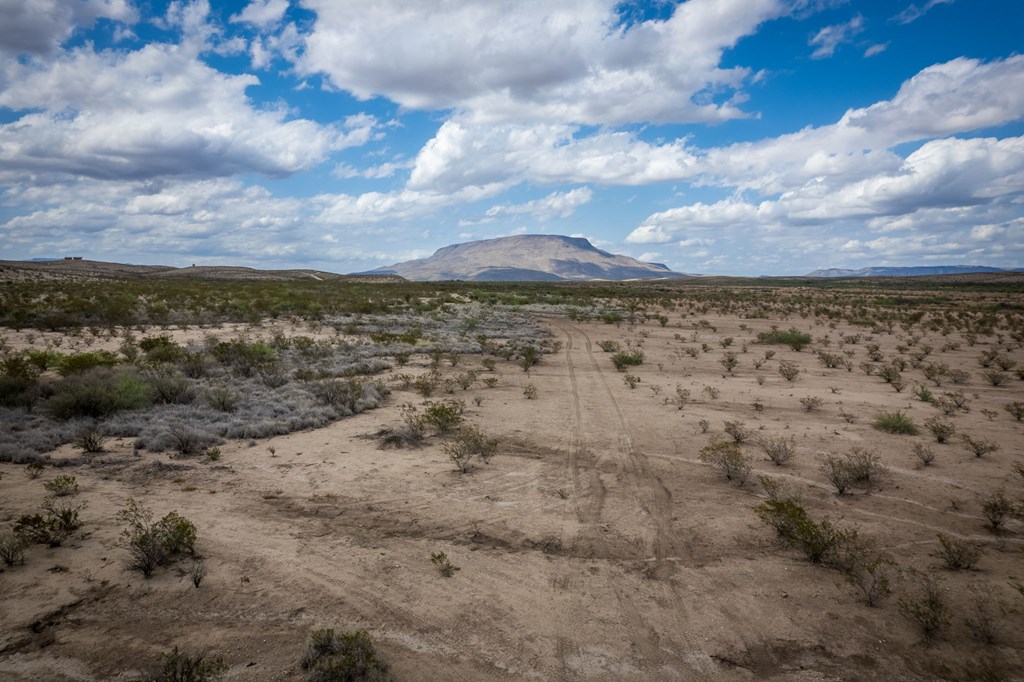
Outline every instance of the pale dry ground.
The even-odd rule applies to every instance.
[[[299,680],[298,660],[311,629],[326,626],[367,629],[400,680],[775,680],[936,679],[928,661],[974,664],[983,658],[998,658],[1010,679],[1021,677],[1024,602],[1008,581],[1024,579],[1021,523],[996,539],[985,528],[980,502],[999,487],[1024,496],[1024,481],[1012,478],[1010,464],[1022,458],[1022,428],[1000,406],[1024,398],[1018,379],[999,389],[982,384],[975,359],[988,344],[933,355],[970,371],[971,411],[951,417],[959,431],[996,440],[1002,449],[978,460],[957,444],[935,445],[936,466],[916,469],[910,446],[931,437],[892,436],[871,429],[870,420],[881,410],[905,409],[919,424],[939,411],[858,370],[824,370],[809,350],[797,353],[776,345],[777,357],[755,372],[750,361],[767,347],[751,344],[732,377],[723,378],[717,339],[733,335],[735,351],[773,321],[708,318],[718,332],[698,332],[714,349],[693,359],[671,353],[689,343],[691,320],[672,315],[665,329],[652,322],[634,328],[548,320],[563,349],[525,374],[511,362],[498,362],[499,387],[475,386],[465,395],[468,420],[501,440],[498,456],[466,476],[455,472],[435,439],[422,449],[381,451],[365,436],[400,421],[399,405],[423,400],[413,393],[396,389],[385,407],[312,431],[251,443],[229,442],[217,464],[150,454],[132,457],[130,440],[117,441],[89,464],[47,472],[30,481],[19,466],[0,464],[0,523],[4,528],[42,502],[44,481],[64,472],[79,477],[84,528],[62,549],[30,548],[26,565],[0,572],[0,678],[7,680],[116,680],[175,645],[214,652],[231,664],[228,680]],[[879,608],[867,608],[836,571],[809,564],[779,545],[751,510],[763,497],[755,482],[738,489],[696,459],[708,438],[697,425],[702,418],[720,435],[723,421],[740,419],[759,434],[793,434],[800,448],[793,464],[777,469],[748,443],[757,471],[784,477],[815,517],[827,516],[872,537],[904,567],[938,571],[958,616],[952,631],[930,650],[889,600]],[[131,495],[160,515],[174,509],[195,522],[211,572],[199,590],[168,568],[148,580],[125,572],[114,514]],[[835,497],[818,468],[820,452],[841,452],[855,445],[876,449],[893,472],[880,492]],[[1016,610],[1000,618],[1004,643],[993,649],[974,642],[962,622],[972,585],[978,585]],[[984,542],[988,548],[975,572],[942,571],[935,533],[939,531]],[[643,381],[631,391],[595,343],[606,338],[636,342],[642,329],[646,364],[630,370]],[[461,570],[444,579],[428,558],[443,550]],[[682,410],[664,402],[678,384],[691,390],[693,401]],[[789,383],[775,371],[780,359],[796,361],[805,371]],[[822,409],[806,414],[798,400],[809,394],[825,399]],[[899,340],[891,334],[876,337],[888,357]],[[525,400],[521,388],[532,381],[540,392],[537,400]],[[701,394],[705,384],[720,388],[717,400]],[[840,408],[858,417],[852,425],[839,416]],[[78,457],[70,445],[53,456]],[[453,373],[479,363],[469,356]],[[945,339],[933,333],[927,341],[939,347]],[[831,337],[859,330],[840,326]],[[426,371],[423,357],[409,371]],[[997,410],[991,422],[980,409]]]

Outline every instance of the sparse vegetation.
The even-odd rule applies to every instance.
[[[367,631],[337,632],[333,629],[327,628],[314,631],[309,638],[306,650],[300,661],[300,666],[305,672],[306,682],[387,682],[392,679],[389,666],[377,653]]]
[[[872,424],[876,429],[890,434],[909,435],[917,435],[918,429],[911,417],[902,411],[894,412],[882,412],[874,417]]]
[[[715,441],[701,448],[699,455],[701,461],[709,464],[723,474],[728,479],[743,487],[751,471],[749,459],[736,444],[723,441]]]

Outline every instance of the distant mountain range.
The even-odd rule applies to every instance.
[[[858,269],[847,269],[837,268],[819,269],[804,275],[808,277],[831,278],[854,277],[898,277],[940,275],[979,273],[1021,272],[1021,269],[1008,270],[994,267],[969,265],[942,265],[938,266],[890,267],[870,267]]]
[[[689,275],[672,271],[663,264],[645,262],[626,256],[613,254],[596,248],[587,239],[553,235],[521,235],[461,243],[443,247],[428,258],[413,260],[373,270],[366,274],[397,274],[407,279],[421,281],[453,280],[476,281],[550,281],[651,279],[685,277]]]

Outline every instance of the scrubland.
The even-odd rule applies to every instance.
[[[201,679],[702,680],[1014,680],[1024,672],[1024,293],[1018,283],[964,280],[903,282],[709,281],[579,284],[166,281],[125,277],[34,278],[19,272],[0,289],[0,678],[16,680]]]

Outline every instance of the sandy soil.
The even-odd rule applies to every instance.
[[[367,630],[400,680],[929,680],[948,670],[952,679],[968,679],[985,665],[997,666],[1006,679],[1021,679],[1024,599],[1009,584],[1024,577],[1022,525],[1013,520],[998,538],[986,530],[980,502],[1001,486],[1014,497],[1024,496],[1024,482],[1009,467],[1022,458],[1022,426],[1000,408],[1024,397],[1024,381],[993,388],[978,377],[976,359],[987,344],[939,353],[934,357],[975,374],[965,388],[972,410],[951,417],[959,431],[995,440],[1001,449],[978,459],[958,444],[876,432],[870,421],[880,410],[906,410],[919,424],[939,411],[859,370],[823,369],[809,350],[797,353],[783,347],[758,371],[751,364],[766,348],[749,342],[772,321],[706,318],[718,331],[702,330],[693,344],[691,320],[672,315],[666,328],[652,321],[634,328],[553,319],[546,322],[564,346],[526,374],[511,362],[498,362],[498,387],[473,386],[465,395],[468,421],[500,439],[499,454],[469,474],[456,473],[435,439],[421,449],[382,451],[368,435],[400,422],[399,405],[423,399],[397,388],[385,407],[315,430],[254,443],[228,442],[218,463],[147,454],[132,457],[130,440],[108,443],[109,452],[30,481],[21,466],[0,463],[0,527],[39,507],[45,481],[61,473],[78,477],[85,526],[64,548],[31,547],[26,564],[0,572],[0,679],[13,680],[120,680],[174,645],[224,656],[230,680],[301,680],[298,661],[310,631],[321,626]],[[698,460],[698,452],[727,420],[741,420],[758,435],[793,435],[799,448],[793,464],[775,468],[751,442],[744,445],[757,471],[784,478],[812,513],[858,529],[906,569],[936,571],[954,608],[955,623],[939,643],[928,649],[891,599],[869,608],[838,572],[808,563],[779,544],[751,509],[765,498],[756,481],[738,488]],[[147,580],[126,571],[115,513],[132,496],[160,515],[176,510],[196,523],[211,574],[198,589],[171,567]],[[876,449],[892,472],[879,492],[836,496],[819,470],[821,453],[839,453],[854,446]],[[993,648],[974,641],[964,624],[972,586],[979,586],[1012,610],[999,618],[1001,641]],[[987,549],[976,571],[945,572],[938,557],[937,532],[984,542]],[[607,338],[642,345],[646,363],[630,370],[643,380],[631,390],[596,343]],[[724,377],[717,339],[730,335],[741,365]],[[937,464],[920,469],[911,452],[913,442],[932,443]],[[429,556],[443,550],[460,569],[452,578],[440,577]],[[789,383],[775,371],[780,359],[799,363],[803,374]],[[679,384],[692,392],[684,410],[665,402]],[[673,351],[703,342],[715,349],[691,359]],[[798,400],[811,394],[823,398],[822,408],[806,413]],[[889,356],[899,339],[883,334],[875,339]],[[815,337],[864,331],[813,327]],[[522,396],[528,382],[539,389],[534,401]],[[79,458],[70,445],[53,457]],[[715,400],[702,391],[705,385],[720,389]],[[909,577],[895,587],[902,594],[912,583]],[[410,371],[427,371],[421,357]],[[457,370],[480,363],[470,356]]]

